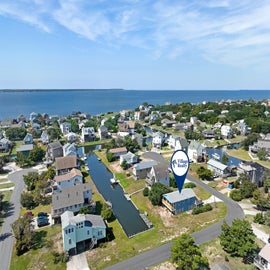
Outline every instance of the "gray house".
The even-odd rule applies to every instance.
[[[149,160],[151,161],[143,161],[139,163],[134,165],[133,170],[133,175],[136,180],[140,179],[144,179],[150,171],[153,166],[157,165],[157,162],[153,160]]]
[[[63,148],[61,143],[59,142],[52,142],[47,145],[46,154],[46,160],[48,163],[52,162],[50,163],[54,162],[55,158],[58,157],[62,157],[63,155]]]
[[[213,172],[215,177],[226,177],[230,175],[230,171],[228,166],[214,159],[210,159],[207,163],[207,168]]]
[[[166,164],[164,164],[161,163],[156,165],[151,168],[150,172],[148,172],[146,179],[146,183],[148,186],[152,186],[155,183],[161,183],[165,185],[170,186],[170,177],[168,167]]]

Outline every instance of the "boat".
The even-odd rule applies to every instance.
[[[111,184],[117,184],[118,183],[117,179],[113,176],[114,177],[110,179]]]
[[[216,153],[214,153],[213,155],[212,153],[212,158],[216,160],[220,160],[220,155]]]
[[[105,203],[108,207],[112,208],[112,203],[110,201],[106,201]]]
[[[102,160],[98,157],[97,160],[100,161]]]

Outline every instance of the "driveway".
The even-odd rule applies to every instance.
[[[70,259],[67,263],[67,270],[90,270],[88,266],[86,258],[84,253],[80,253],[82,254],[75,255],[70,258]]]
[[[14,239],[12,230],[11,226],[19,217],[20,209],[21,203],[20,205],[20,200],[21,194],[24,188],[23,174],[24,175],[31,171],[35,171],[32,169],[28,169],[24,170],[13,172],[8,175],[8,179],[12,181],[15,184],[13,192],[11,196],[7,212],[4,221],[1,232],[0,239],[0,255],[1,269],[8,270],[9,268],[11,256],[14,243]]]

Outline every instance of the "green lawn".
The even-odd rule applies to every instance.
[[[11,261],[10,270],[23,270],[27,269],[36,270],[50,269],[55,270],[62,270],[66,269],[66,263],[62,263],[54,264],[53,259],[52,251],[56,251],[61,252],[62,248],[61,244],[62,244],[61,225],[54,225],[50,227],[37,230],[38,244],[36,248],[32,249],[21,256],[16,256],[14,248]]]
[[[1,189],[10,188],[10,187],[14,187],[14,183],[7,183],[1,184],[1,181],[0,184],[0,192],[1,190]]]

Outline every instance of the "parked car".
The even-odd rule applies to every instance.
[[[49,220],[47,216],[39,216],[37,219],[37,223],[38,227],[40,227],[44,226],[49,225]]]
[[[38,217],[42,217],[43,216],[48,217],[48,214],[45,212],[39,212],[38,215]]]

